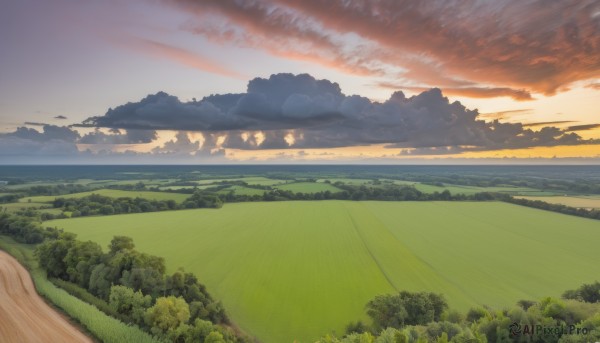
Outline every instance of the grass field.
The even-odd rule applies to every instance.
[[[491,192],[504,193],[514,195],[529,195],[533,196],[556,195],[556,192],[546,191],[525,187],[512,187],[508,186],[502,187],[483,187],[460,185],[456,185],[446,184],[442,187],[433,185],[418,183],[413,183],[415,188],[424,193],[444,192],[442,191],[447,190],[454,194],[464,194],[468,195],[483,192]],[[407,184],[404,181],[396,182],[398,184]]]
[[[538,200],[554,204],[562,204],[568,206],[580,208],[592,208],[596,209],[600,208],[600,197],[588,196],[525,196],[520,196],[516,198],[521,198],[531,200]]]
[[[315,193],[325,191],[329,191],[333,193],[340,192],[340,189],[332,185],[327,183],[315,182],[297,182],[293,183],[289,183],[275,186],[275,188],[282,190],[291,191],[297,193]]]
[[[239,195],[246,195],[250,196],[257,195],[263,195],[265,191],[261,189],[251,188],[237,185],[233,185],[235,186],[228,187],[219,191],[218,193],[221,194],[226,194],[232,191],[236,194]]]
[[[285,183],[285,180],[273,179],[265,177],[259,176],[247,176],[249,177],[233,178],[209,179],[195,181],[199,184],[203,185],[207,184],[211,184],[223,181],[241,181],[245,182],[250,185],[254,185],[269,186]]]
[[[94,194],[115,198],[126,197],[134,198],[138,197],[153,200],[173,200],[177,202],[182,202],[191,196],[188,194],[160,192],[140,191],[130,191],[107,189],[100,189],[100,190],[62,195],[58,196],[39,196],[27,197],[19,199],[20,202],[26,203],[30,201],[36,203],[48,203],[52,202],[57,198],[82,198]]]
[[[220,210],[207,209],[58,220],[46,223],[78,234],[80,239],[98,241],[104,248],[115,234],[132,236],[140,250],[165,257],[170,271],[181,266],[197,275],[215,297],[222,300],[234,321],[249,333],[268,343],[292,342],[295,338],[305,343],[332,330],[341,333],[347,322],[365,318],[364,306],[374,295],[402,290],[426,290],[444,293],[452,307],[464,311],[474,304],[486,304],[500,309],[522,299],[538,299],[543,296],[558,296],[564,291],[595,280],[600,273],[599,222],[505,203],[483,202],[384,202],[308,201],[301,202],[246,203],[227,204]]]
[[[317,182],[324,182],[328,179],[331,183],[340,182],[347,184],[354,185],[359,185],[371,183],[374,180],[370,179],[365,179],[345,178],[326,178],[322,179],[318,179]]]

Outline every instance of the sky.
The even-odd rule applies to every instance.
[[[600,1],[594,0],[443,0],[421,1],[395,0],[134,0],[22,0],[2,3],[0,18],[0,164],[177,163],[189,164],[254,163],[375,163],[389,164],[536,163],[600,163]]]

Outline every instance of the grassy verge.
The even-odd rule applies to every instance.
[[[0,236],[0,248],[13,256],[29,270],[38,292],[41,295],[57,307],[64,311],[68,316],[83,326],[92,335],[99,340],[106,343],[135,342],[159,342],[148,334],[136,327],[127,325],[114,318],[108,316],[95,307],[71,295],[64,290],[56,286],[48,280],[42,270],[40,270],[33,255],[33,246],[24,244],[20,244],[5,236]]]

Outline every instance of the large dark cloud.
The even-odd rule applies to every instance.
[[[54,140],[62,141],[73,142],[80,137],[79,133],[65,126],[59,126],[44,124],[39,124],[43,127],[41,132],[34,129],[23,127],[18,127],[14,132],[2,135],[0,137],[13,137],[30,140],[41,142],[46,142]]]
[[[58,126],[43,124],[41,131],[24,127],[19,127],[13,132],[4,134],[0,134],[0,156],[28,156],[32,155],[37,156],[71,156],[78,153],[76,142],[80,136],[78,132],[64,126]]]
[[[378,103],[357,95],[347,96],[342,93],[338,84],[325,80],[317,80],[309,75],[276,74],[267,79],[257,78],[250,81],[246,93],[238,94],[210,95],[200,101],[184,102],[175,97],[162,92],[147,97],[138,102],[128,103],[110,110],[103,116],[90,118],[86,121],[87,125],[117,129],[202,131],[205,137],[224,136],[222,147],[242,149],[319,148],[380,144],[386,144],[390,147],[420,148],[450,146],[466,146],[472,149],[495,149],[561,145],[587,144],[592,142],[583,140],[578,135],[553,127],[544,127],[536,131],[527,128],[522,124],[501,123],[497,120],[489,122],[480,119],[478,111],[466,109],[459,101],[452,102],[442,94],[441,89],[434,88],[408,98],[401,92],[395,92],[386,102]]]
[[[165,129],[207,131],[284,129],[290,129],[317,125],[341,119],[338,108],[344,97],[338,84],[323,80],[316,80],[308,75],[276,74],[267,79],[257,78],[249,82],[247,94],[210,95],[200,101],[182,102],[176,97],[163,92],[150,95],[138,102],[125,104],[109,110],[104,116],[88,118],[83,125],[114,128],[156,130]]]

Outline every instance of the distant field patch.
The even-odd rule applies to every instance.
[[[21,197],[20,202],[25,203],[29,202],[40,203],[51,203],[57,198],[82,198],[94,194],[115,198],[125,197],[134,198],[138,197],[150,200],[158,200],[162,201],[167,200],[173,200],[180,203],[191,196],[188,194],[160,192],[140,191],[130,191],[107,189],[99,189],[99,190],[55,196],[37,196],[22,198]]]
[[[537,200],[542,201],[553,204],[560,204],[572,207],[581,208],[587,208],[600,209],[600,197],[595,197],[591,196],[589,197],[583,196],[579,197],[573,196],[519,196],[518,198],[530,200]]]
[[[285,180],[273,179],[265,177],[257,176],[249,176],[251,177],[231,178],[209,179],[195,181],[199,184],[203,185],[210,184],[214,184],[220,182],[237,181],[241,181],[245,182],[250,185],[272,186],[273,185],[280,184],[285,182]]]
[[[333,193],[342,191],[340,189],[332,185],[327,183],[313,182],[298,182],[294,183],[289,183],[275,186],[275,188],[282,190],[291,191],[297,193],[315,193],[320,192],[329,191]]]
[[[463,194],[468,195],[483,192],[489,192],[504,193],[514,195],[555,195],[556,192],[546,191],[525,187],[498,186],[488,187],[469,186],[463,185],[445,184],[441,186],[426,184],[415,182],[413,184],[416,189],[424,193],[442,192],[446,190],[450,191],[453,194]]]
[[[328,179],[331,183],[340,182],[351,185],[360,185],[369,183],[373,183],[373,179],[369,179],[349,178],[325,178],[321,179],[318,179],[317,182],[324,182]]]
[[[226,194],[233,190],[234,194],[241,195],[246,195],[250,196],[259,195],[263,195],[266,190],[253,188],[245,187],[244,186],[234,185],[235,186],[227,187],[217,192],[220,194]]]
[[[139,250],[165,257],[170,271],[180,267],[195,273],[217,299],[222,300],[235,323],[265,343],[310,342],[326,332],[342,333],[347,322],[365,318],[364,305],[376,295],[403,290],[424,290],[444,293],[452,308],[464,311],[475,304],[485,304],[501,309],[523,299],[537,300],[543,296],[559,296],[564,291],[592,281],[600,274],[599,221],[581,218],[499,202],[414,202],[289,201],[283,202],[225,204],[222,209],[204,209],[57,220],[44,223],[78,234],[80,240],[93,240],[106,247],[114,235],[132,236]]]

